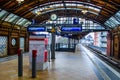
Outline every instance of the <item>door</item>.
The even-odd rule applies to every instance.
[[[114,44],[113,48],[114,46],[114,52],[113,50],[114,56],[114,58],[118,59],[119,51],[119,40],[118,35],[115,35],[114,38]]]

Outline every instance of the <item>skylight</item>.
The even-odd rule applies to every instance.
[[[118,11],[118,12],[107,20],[104,24],[107,26],[108,26],[112,28],[117,27],[120,25],[120,11]]]
[[[49,3],[49,5],[43,5],[45,6],[41,5],[36,7],[32,10],[32,13],[37,14],[37,12],[41,12],[41,14],[42,14],[56,10],[68,9],[79,10],[87,9],[88,11],[88,12],[98,15],[98,14],[101,10],[101,7],[93,5],[94,4],[89,4],[85,3],[87,4],[83,3],[85,4],[78,2],[78,1],[74,3],[70,3],[69,1],[69,3],[66,1],[65,0],[66,4],[65,2],[66,9],[64,6],[62,2],[61,3],[57,3],[57,2],[53,4],[54,3]]]

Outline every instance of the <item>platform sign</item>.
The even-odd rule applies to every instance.
[[[82,31],[82,27],[61,27],[61,31],[71,31],[75,32],[76,31]]]
[[[35,32],[38,31],[36,32],[41,31],[46,31],[46,28],[44,27],[28,27],[27,30],[29,32]]]

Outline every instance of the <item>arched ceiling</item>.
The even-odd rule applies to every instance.
[[[60,17],[79,17],[91,20],[94,22],[96,22],[105,27],[105,29],[109,29],[110,27],[104,25],[105,22],[112,16],[117,13],[120,9],[120,0],[25,0],[21,3],[20,4],[16,1],[18,0],[0,0],[0,11],[5,10],[9,12],[10,13],[6,15],[8,15],[12,13],[18,16],[26,19],[32,22],[32,19],[35,19],[37,23],[41,23],[46,21],[50,19],[50,15],[53,13],[57,14],[59,18]],[[83,32],[80,34],[75,35],[81,37],[85,35],[90,32]],[[83,14],[82,10],[87,10],[88,12],[84,14]],[[40,12],[40,15],[37,15],[36,11]],[[19,22],[22,20],[15,20]],[[18,19],[20,18],[15,18]]]
[[[118,11],[119,11],[120,7],[120,0],[25,0],[20,4],[15,0],[0,0],[0,8],[7,11],[15,14],[19,16],[27,19],[31,21],[33,18],[37,20],[38,23],[40,23],[44,21],[49,19],[50,14],[55,13],[59,16],[70,16],[83,17],[97,22],[101,24],[105,24],[103,23],[107,20]],[[96,10],[90,8],[88,9],[87,7],[87,10],[89,10],[89,12],[85,14],[82,13],[80,9],[84,9],[83,8],[82,6],[70,6],[72,5],[66,6],[66,4],[68,4],[69,3],[83,4],[83,6],[88,6],[100,9],[100,11],[96,11]],[[45,13],[40,15],[36,17],[36,13],[35,15],[33,12],[35,9],[45,7],[45,6],[49,6],[47,8],[42,11],[47,13]],[[54,8],[55,7],[51,8],[50,9],[49,5],[53,5],[56,4],[63,4],[63,6],[58,6]],[[95,14],[94,13],[97,13],[97,15]],[[90,13],[91,11],[92,13]]]

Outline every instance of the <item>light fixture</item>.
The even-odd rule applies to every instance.
[[[18,1],[19,4],[23,2],[25,0],[15,0]]]
[[[88,11],[84,9],[80,12],[84,13],[82,14],[86,14]]]
[[[40,15],[42,13],[39,11],[35,13],[38,15]]]
[[[83,4],[83,8],[81,12],[84,14],[86,14],[88,11],[88,6],[84,5]]]

